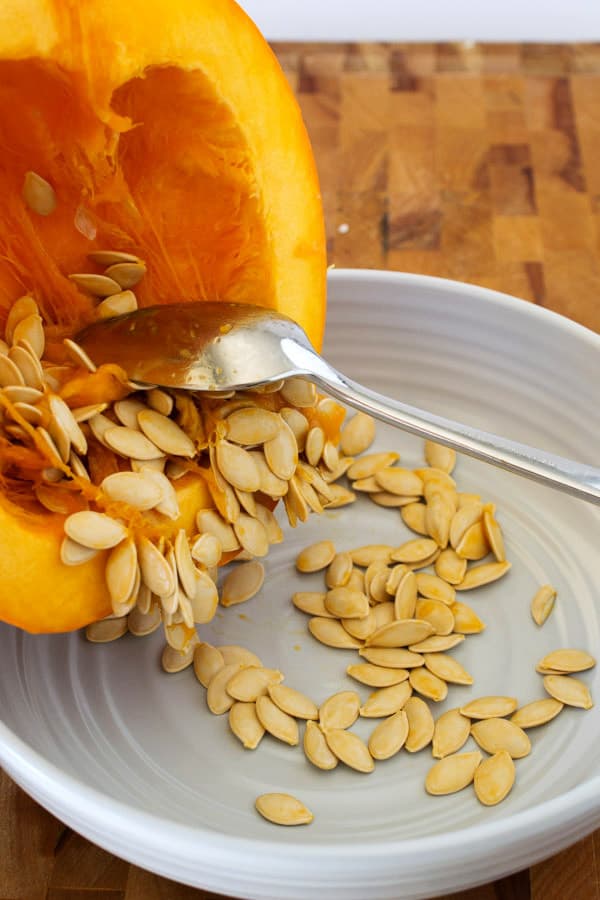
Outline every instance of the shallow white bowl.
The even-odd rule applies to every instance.
[[[600,825],[600,707],[587,712],[567,708],[552,724],[532,731],[533,754],[517,763],[517,783],[510,797],[497,808],[483,809],[470,790],[436,799],[424,793],[423,778],[432,761],[428,750],[414,756],[403,753],[364,776],[339,766],[334,772],[319,772],[307,763],[301,751],[266,738],[256,753],[244,752],[222,718],[211,717],[191,670],[169,677],[159,671],[160,634],[141,640],[128,637],[111,645],[88,645],[80,635],[31,637],[4,625],[0,630],[0,763],[25,790],[76,830],[127,860],[182,882],[241,897],[304,900],[312,894],[347,900],[427,897],[487,881],[551,855]],[[332,272],[326,355],[348,375],[408,402],[592,463],[598,463],[600,338],[573,323],[527,303],[480,288],[419,276],[361,271]],[[464,597],[488,624],[486,633],[469,639],[454,652],[476,678],[473,688],[454,687],[439,711],[486,693],[514,694],[523,703],[544,695],[534,662],[558,645],[599,649],[600,510],[587,504],[463,457],[455,470],[460,489],[475,491],[497,503],[513,568],[507,579]],[[321,575],[298,577],[292,564],[299,547],[329,535],[341,549],[375,541],[399,544],[408,534],[395,510],[381,510],[363,499],[355,506],[329,513],[290,533],[268,558],[266,586],[248,605],[223,611],[202,636],[215,643],[242,643],[258,652],[266,664],[283,669],[288,682],[320,701],[333,691],[357,686],[343,674],[355,652],[330,650],[314,642],[289,599],[293,590],[319,588]],[[293,791],[315,812],[315,822],[308,828],[282,830],[260,819],[252,807],[257,794],[274,790]],[[538,585],[549,580],[559,590],[557,608],[542,630],[531,622],[528,603]],[[416,465],[422,458],[422,442],[380,426],[377,447],[400,449],[405,464]],[[598,669],[582,676],[600,697]],[[366,736],[374,724],[362,719],[356,730]]]

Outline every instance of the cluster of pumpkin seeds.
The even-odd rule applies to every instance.
[[[103,553],[105,560],[105,579],[113,613],[85,629],[89,641],[108,642],[128,633],[141,637],[163,626],[166,640],[162,663],[170,673],[190,665],[198,639],[195,626],[212,620],[219,601],[215,575],[224,555],[237,555],[248,562],[235,568],[224,581],[221,600],[224,607],[245,601],[260,589],[265,571],[256,558],[266,556],[269,546],[284,538],[271,509],[282,498],[291,525],[307,519],[310,512],[351,503],[355,495],[336,483],[353,459],[344,460],[322,426],[332,412],[341,419],[342,410],[332,399],[319,397],[313,384],[298,377],[256,390],[207,397],[132,383],[113,366],[107,382],[119,381],[120,399],[97,402],[103,374],[73,340],[57,341],[56,329],[46,327],[33,296],[20,297],[10,309],[0,347],[0,434],[10,461],[4,476],[22,493],[23,482],[28,482],[36,502],[43,508],[66,516],[60,558],[65,566],[78,566]],[[138,308],[132,289],[145,272],[144,262],[132,254],[109,250],[90,253],[90,261],[103,269],[103,274],[73,274],[71,280],[97,299],[96,313],[101,319]],[[174,483],[188,473],[205,481],[215,508],[196,510],[195,531],[190,537],[182,527],[172,535],[172,523],[181,515]],[[31,172],[24,185],[24,195],[44,193],[44,184]]]

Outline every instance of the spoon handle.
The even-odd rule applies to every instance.
[[[596,504],[600,504],[600,469],[565,458],[428,412],[377,393],[344,376],[311,350],[295,347],[294,363],[311,375],[319,386],[338,399],[359,410],[423,438],[433,440],[469,455],[510,471],[543,483]]]

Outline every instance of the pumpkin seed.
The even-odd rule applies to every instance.
[[[359,655],[374,665],[389,668],[407,669],[416,667],[424,664],[424,657],[419,654],[404,649],[396,648],[364,647],[359,650]]]
[[[411,619],[415,617],[415,613],[417,601],[417,583],[415,574],[410,570],[406,570],[399,583],[396,591],[394,603],[395,617],[398,619]]]
[[[490,806],[500,803],[510,792],[514,784],[516,774],[513,759],[505,750],[501,750],[482,762],[478,767],[474,776],[474,788],[476,796],[483,805]]]
[[[67,276],[73,283],[84,292],[100,297],[107,297],[121,292],[122,288],[118,282],[109,276],[96,274],[84,273],[76,273]]]
[[[108,475],[101,483],[101,488],[109,499],[126,503],[140,510],[147,510],[153,508],[161,499],[161,489],[142,473],[124,471]]]
[[[351,464],[347,471],[348,478],[354,481],[372,476],[380,469],[392,466],[400,458],[398,453],[393,452],[384,452],[365,455]]]
[[[406,542],[399,547],[392,550],[391,555],[391,560],[408,564],[413,564],[421,562],[429,557],[438,551],[437,543],[431,539],[425,538],[418,538]]]
[[[365,581],[363,572],[358,568],[354,566],[349,580],[347,586],[355,590],[359,590],[365,593]]]
[[[208,683],[207,690],[206,699],[209,710],[215,715],[221,715],[229,711],[234,702],[234,698],[226,691],[226,685],[242,666],[238,663],[232,663],[226,664],[216,671]]]
[[[63,564],[69,566],[75,566],[80,565],[94,558],[99,551],[97,549],[84,546],[68,537],[64,537],[61,543],[60,550],[60,559]]]
[[[107,560],[105,572],[106,580],[114,615],[123,615],[129,612],[134,605],[135,597],[131,600],[138,572],[137,553],[135,544],[132,538],[125,539],[111,551]],[[122,609],[130,603],[130,608],[126,610]]]
[[[433,735],[432,753],[435,758],[441,759],[457,752],[463,747],[470,735],[471,725],[470,719],[462,715],[458,709],[451,709],[444,713],[436,720]]]
[[[333,729],[346,729],[352,726],[359,716],[360,708],[360,699],[358,694],[353,691],[341,691],[332,695],[323,702],[319,709],[319,719],[320,725],[324,730]]]
[[[210,534],[218,540],[221,546],[223,553],[233,552],[240,548],[240,544],[231,525],[225,522],[215,510],[209,509],[198,511],[196,518],[196,523],[198,530],[202,533]]]
[[[354,502],[356,499],[356,495],[342,485],[332,484],[331,487],[331,498],[327,501],[326,505],[328,509],[333,509],[342,507]]]
[[[315,426],[309,429],[306,440],[304,453],[310,465],[316,466],[321,458],[325,444],[325,434],[323,430],[320,426]]]
[[[226,607],[245,602],[257,594],[263,585],[265,573],[264,568],[260,562],[252,561],[238,566],[226,576],[222,586],[221,597],[221,604]]]
[[[267,695],[267,689],[270,684],[278,684],[282,681],[284,676],[280,671],[266,668],[249,666],[243,668],[233,676],[226,686],[227,692],[237,700],[245,702],[255,702],[259,696]]]
[[[292,595],[292,602],[298,609],[312,616],[327,618],[336,618],[327,609],[325,605],[325,600],[326,594],[323,592],[297,592]]]
[[[196,571],[195,593],[189,599],[191,605],[193,620],[196,624],[204,624],[210,622],[214,617],[218,604],[219,599],[217,589],[215,584],[209,573],[205,571]]]
[[[422,494],[423,490],[423,481],[411,471],[400,467],[386,467],[377,470],[374,474],[374,478],[380,489],[388,493],[404,496],[418,496]]]
[[[376,561],[389,562],[391,552],[393,548],[389,545],[377,544],[363,546],[350,551],[351,556],[354,564],[360,566],[367,567]]]
[[[236,662],[244,666],[251,666],[262,667],[262,662],[256,654],[246,648],[236,645],[223,645],[217,648],[222,655],[226,665]]]
[[[118,639],[127,633],[127,617],[116,618],[112,616],[87,625],[85,631],[86,639],[91,642],[98,643],[106,643]]]
[[[163,455],[161,450],[143,434],[136,430],[123,426],[114,426],[106,428],[103,433],[103,441],[108,447],[126,458],[134,458],[140,460],[148,460],[159,458]]]
[[[443,635],[448,635],[454,630],[454,617],[451,609],[444,603],[438,600],[424,599],[418,599],[416,604],[415,613],[415,618],[429,622],[432,626],[436,634]]]
[[[375,437],[376,426],[375,421],[372,417],[362,412],[357,412],[342,429],[340,441],[340,446],[343,453],[348,456],[356,456],[363,453],[371,446]]]
[[[41,426],[36,428],[36,434],[40,440],[42,447],[38,444],[38,448],[41,449],[44,454],[52,464],[54,466],[59,465],[61,461],[61,455],[53,439],[48,432]],[[55,480],[60,480],[63,471],[59,470],[59,477],[52,479]]]
[[[265,731],[257,716],[256,711],[255,703],[236,701],[229,710],[229,725],[232,732],[240,741],[246,749],[255,750],[264,735]]]
[[[31,295],[24,295],[14,302],[8,313],[5,328],[5,335],[7,343],[12,345],[13,339],[14,329],[20,321],[33,314],[39,314],[39,309],[37,304]]]
[[[100,319],[106,319],[126,314],[134,311],[138,309],[137,299],[134,293],[129,290],[124,290],[109,296],[102,300],[96,309],[96,316]]]
[[[436,575],[448,583],[455,586],[463,580],[467,569],[467,560],[458,556],[452,547],[444,548],[435,562],[435,569]]]
[[[346,552],[336,554],[328,567],[325,579],[326,586],[330,589],[347,585],[353,570],[353,564],[351,555]]]
[[[256,809],[261,816],[274,824],[286,826],[293,826],[310,824],[314,817],[311,811],[300,801],[291,795],[282,793],[270,793],[259,796],[255,802]]]
[[[276,705],[284,712],[296,718],[308,720],[317,720],[319,717],[319,710],[316,704],[305,695],[299,691],[278,683],[270,682],[267,687],[267,691],[269,696]]]
[[[484,507],[483,518],[483,524],[485,536],[490,547],[497,561],[501,562],[505,561],[506,557],[504,542],[501,528],[494,516],[492,509],[493,504],[489,504]]]
[[[44,374],[38,359],[29,347],[24,347],[22,341],[21,344],[11,347],[7,357],[2,357],[2,359],[12,361],[19,371],[21,376],[21,381],[15,383],[24,383],[29,386],[37,389],[42,390],[44,386]]]
[[[83,509],[87,507],[87,502],[82,498],[76,495],[71,491],[66,491],[59,488],[41,483],[35,487],[35,493],[38,500],[46,509],[66,515]]]
[[[303,549],[298,555],[296,559],[296,567],[300,572],[309,573],[319,571],[329,566],[335,556],[335,547],[332,541],[324,540],[313,544]]]
[[[593,707],[593,701],[589,690],[586,684],[573,676],[551,674],[553,675],[546,675],[543,680],[545,690],[553,698],[566,705],[584,709],[589,709]]]
[[[472,701],[460,708],[460,713],[465,716],[471,719],[488,719],[505,717],[513,713],[516,709],[518,704],[516,698],[505,696],[485,696]]]
[[[25,175],[22,191],[23,200],[30,210],[41,216],[47,216],[54,212],[57,202],[55,191],[51,184],[36,173],[32,171],[27,171]]]
[[[368,615],[364,619],[352,618],[342,618],[340,621],[345,630],[353,637],[361,641],[363,641],[377,629],[377,619],[373,610],[369,609]]]
[[[430,440],[425,440],[424,445],[424,453],[426,461],[431,466],[449,474],[453,471],[456,461],[456,451],[448,447],[441,445]]]
[[[535,727],[545,724],[557,716],[564,709],[564,704],[550,697],[540,700],[534,701],[518,709],[511,717],[510,721],[524,729]]]
[[[403,708],[404,705],[412,694],[412,689],[409,681],[404,680],[402,683],[378,689],[370,694],[367,700],[360,708],[360,715],[367,718],[388,716]]]
[[[445,549],[448,544],[451,521],[454,513],[454,509],[447,502],[444,496],[438,493],[434,493],[428,500],[425,510],[425,526],[426,532],[436,543],[441,549]]]
[[[294,434],[299,452],[304,452],[306,440],[309,428],[309,423],[305,416],[297,409],[288,407],[283,407],[279,412],[281,416],[289,426]]]
[[[43,392],[37,389],[27,386],[17,385],[13,385],[2,388],[1,394],[12,403],[18,403],[35,404],[43,397]]]
[[[434,730],[434,721],[428,705],[420,698],[415,696],[411,696],[406,703],[403,709],[407,717],[408,727],[408,732],[404,746],[407,751],[412,753],[417,752],[423,749],[431,742]]]
[[[394,604],[390,601],[386,601],[386,602],[378,604],[373,607],[373,612],[376,624],[376,631],[391,623],[395,620],[395,611]]]
[[[25,402],[17,402],[13,404],[15,412],[28,423],[35,425],[41,424],[43,417],[42,411],[37,407]],[[7,410],[7,415],[12,416],[11,412]]]
[[[298,745],[299,739],[299,732],[296,720],[283,711],[272,701],[270,697],[266,696],[259,696],[256,702],[256,712],[260,722],[267,732],[277,739],[292,746]]]
[[[419,642],[434,633],[434,628],[429,622],[413,619],[406,619],[402,620],[396,620],[380,628],[366,640],[366,645],[376,647],[405,647]]]
[[[36,312],[20,320],[15,326],[12,339],[14,344],[19,344],[22,340],[26,346],[30,347],[37,358],[41,359],[43,355],[45,346],[45,337],[43,325],[41,317]]]
[[[505,575],[511,567],[511,563],[507,561],[503,562],[498,562],[488,563],[473,567],[468,570],[462,582],[455,589],[461,591],[468,590],[488,584],[497,580]]]
[[[457,600],[450,608],[454,618],[454,631],[459,634],[477,634],[484,630],[486,626],[479,618],[471,607]]]
[[[149,539],[142,535],[138,540],[137,547],[140,567],[143,580],[154,594],[161,598],[167,598],[176,591],[176,580],[173,570],[161,552]]]
[[[478,521],[469,527],[465,532],[456,547],[456,552],[459,557],[469,560],[477,560],[481,559],[487,555],[490,549],[482,521]]]
[[[324,734],[319,725],[313,721],[308,720],[306,725],[303,742],[304,753],[309,761],[318,768],[324,770],[332,770],[338,765],[338,759],[329,748]]]
[[[96,372],[97,368],[87,353],[74,341],[70,339],[64,339],[63,343],[68,355],[75,365],[80,366],[86,369],[91,373]]]
[[[202,642],[195,647],[193,664],[196,677],[201,684],[206,688],[215,674],[225,666],[225,660],[223,655],[220,650],[205,642]]]
[[[283,533],[274,515],[268,508],[257,502],[256,507],[256,517],[261,523],[265,529],[269,544],[275,544],[283,542]]]
[[[290,506],[293,508],[293,515],[297,517],[302,523],[307,520],[309,513],[308,505],[300,488],[298,479],[293,475],[288,484],[288,492],[283,501],[287,512]],[[289,523],[293,524],[291,518]]]
[[[437,575],[433,575],[425,573],[419,573],[415,576],[419,594],[426,598],[436,600],[442,602],[448,606],[452,605],[455,601],[456,597],[453,587]]]
[[[180,516],[180,510],[176,492],[170,480],[162,472],[152,468],[152,464],[164,462],[164,458],[159,460],[142,461],[140,474],[143,474],[147,482],[153,484],[158,490],[160,494],[159,502],[155,505],[154,509],[161,514],[174,521]]]
[[[280,392],[282,397],[285,401],[293,406],[302,408],[313,407],[317,401],[317,392],[314,383],[302,377],[293,377],[285,380]]]
[[[375,480],[373,475],[369,478],[360,478],[352,482],[352,490],[358,491],[362,494],[373,494],[381,492],[381,489]]]
[[[346,587],[338,587],[328,591],[325,598],[325,606],[331,615],[337,617],[364,619],[369,615],[369,601],[365,594]]]
[[[326,468],[331,472],[334,472],[337,468],[339,464],[339,452],[335,444],[328,440],[326,440],[322,454],[322,458]]]
[[[339,621],[333,618],[319,617],[314,617],[309,620],[308,627],[311,634],[319,641],[325,645],[339,649],[357,649],[362,646],[362,642],[350,636]]]
[[[401,750],[407,739],[409,728],[408,719],[405,710],[400,710],[376,726],[369,738],[368,749],[372,757],[377,760],[389,759]]]
[[[542,658],[536,667],[536,671],[545,674],[569,674],[581,672],[593,668],[596,664],[596,660],[588,653],[584,651],[575,649],[560,649],[551,652]]]
[[[183,650],[178,650],[167,644],[164,647],[161,658],[161,664],[164,671],[171,674],[182,671],[189,667],[193,663],[194,651],[194,644],[190,642],[190,645]]]
[[[97,250],[87,254],[88,259],[101,266],[105,267],[124,262],[135,263],[139,261],[138,257],[133,254],[124,251],[110,250]]]
[[[236,521],[233,525],[235,535],[241,546],[255,557],[260,557],[264,556],[268,553],[269,545],[266,531],[261,522],[244,513],[240,513]]]
[[[330,749],[339,760],[349,767],[363,773],[368,773],[374,770],[374,761],[367,747],[361,739],[354,733],[340,729],[332,729],[327,731],[325,735],[327,743]]]
[[[545,584],[540,587],[532,599],[530,607],[532,617],[537,625],[543,625],[551,613],[554,607],[557,595],[557,591],[549,584]]]
[[[525,757],[531,752],[531,743],[525,732],[516,723],[504,718],[490,718],[474,723],[471,727],[471,735],[482,749],[491,754],[504,750],[508,752],[513,759]]]
[[[128,396],[127,398],[117,401],[113,405],[113,410],[121,424],[129,428],[140,431],[137,419],[138,413],[147,409],[147,406],[139,400]]]
[[[428,535],[425,517],[426,507],[423,503],[413,501],[402,506],[401,511],[401,517],[405,524],[412,530],[421,535]],[[379,502],[377,499],[375,502]]]
[[[64,523],[65,533],[74,541],[86,547],[98,550],[109,549],[115,546],[127,536],[127,529],[122,523],[102,513],[84,510],[69,515]]]
[[[408,679],[408,671],[403,669],[395,668],[387,668],[369,663],[349,665],[346,670],[348,675],[363,684],[373,687],[381,688],[398,684]]]
[[[236,410],[229,415],[226,420],[228,440],[238,444],[247,445],[260,444],[272,439],[278,434],[281,419],[278,414],[258,407],[247,407]]]
[[[386,592],[392,596],[395,596],[401,581],[407,573],[411,572],[410,568],[403,564],[395,564],[392,568],[387,570],[389,574],[386,583]]]
[[[146,272],[145,264],[139,260],[132,262],[117,262],[109,266],[105,271],[105,276],[111,278],[119,284],[122,289],[128,289],[134,287],[139,282]]]
[[[175,539],[174,548],[177,572],[180,581],[184,591],[189,598],[193,598],[197,590],[197,583],[198,571],[195,566],[191,554],[185,529],[180,529],[177,534]]]
[[[451,547],[456,549],[468,529],[481,520],[483,513],[483,505],[479,500],[468,503],[462,503],[452,518],[449,535],[449,539]]]
[[[472,783],[476,770],[482,759],[482,754],[478,751],[459,754],[453,754],[445,757],[434,764],[427,774],[425,785],[427,792],[433,795],[446,795],[460,791]]]
[[[278,435],[272,439],[264,443],[263,450],[267,464],[273,473],[282,480],[289,481],[294,473],[298,462],[298,448],[294,434],[285,420],[280,419]]]
[[[450,656],[439,652],[434,653],[426,653],[424,656],[426,668],[435,675],[440,678],[449,683],[464,685],[469,685],[473,684],[473,678],[459,663]]]
[[[424,667],[410,669],[409,682],[413,690],[426,697],[436,702],[440,702],[446,698],[448,690],[447,683]]]
[[[133,608],[127,618],[128,631],[133,635],[140,637],[151,634],[159,628],[161,623],[161,615],[159,603],[154,603],[147,612],[143,612],[139,609],[139,605]]]
[[[0,385],[5,388],[9,387],[25,385],[25,381],[18,366],[14,363],[10,357],[6,356],[0,356]]]
[[[446,472],[438,468],[429,466],[424,468],[418,468],[414,469],[415,474],[424,482],[424,487],[436,490],[441,492],[456,489],[456,481]]]
[[[194,443],[177,423],[155,410],[145,408],[138,413],[137,419],[140,430],[164,453],[192,459],[196,453]],[[219,459],[219,444],[217,444],[217,458],[220,470],[222,468]],[[256,490],[258,486],[258,479],[254,479],[252,490]],[[234,484],[234,486],[246,489],[242,484]],[[229,482],[230,480],[224,472],[223,473]]]

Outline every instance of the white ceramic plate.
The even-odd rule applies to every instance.
[[[422,788],[431,753],[401,754],[365,776],[341,767],[330,773],[315,770],[300,751],[266,738],[256,753],[243,751],[222,718],[211,717],[191,670],[169,677],[159,671],[160,634],[141,640],[128,637],[112,645],[89,646],[80,635],[31,637],[4,625],[0,630],[0,764],[37,800],[90,839],[130,861],[174,879],[239,897],[303,900],[312,894],[347,900],[421,898],[487,881],[551,855],[600,824],[600,706],[588,712],[568,709],[549,725],[531,732],[533,753],[517,763],[517,786],[501,806],[484,810],[469,789],[450,797],[432,798]],[[360,271],[332,272],[326,354],[348,375],[408,402],[592,463],[598,464],[600,337],[538,307],[484,289],[418,276]],[[513,568],[507,579],[465,597],[487,624],[486,634],[469,638],[455,653],[477,679],[474,688],[454,687],[439,711],[488,692],[516,695],[522,703],[544,695],[534,662],[559,645],[599,649],[600,518],[599,509],[464,457],[457,466],[459,485],[497,503]],[[267,665],[282,668],[288,682],[320,701],[335,690],[357,686],[343,672],[356,653],[330,650],[316,643],[307,632],[305,617],[289,603],[292,590],[318,588],[321,577],[297,575],[292,564],[298,548],[327,535],[342,549],[376,541],[398,544],[408,535],[396,511],[380,509],[366,501],[329,514],[291,532],[266,560],[268,576],[260,595],[244,606],[225,610],[202,635],[213,643],[242,643],[259,653]],[[294,792],[315,812],[315,822],[308,828],[282,829],[261,820],[252,808],[256,795],[273,789]],[[528,603],[538,585],[549,580],[559,591],[557,608],[542,630],[531,622]],[[408,466],[422,460],[422,442],[381,426],[377,447],[399,449]],[[582,676],[600,698],[600,668]],[[362,720],[356,729],[365,736],[375,724]]]

